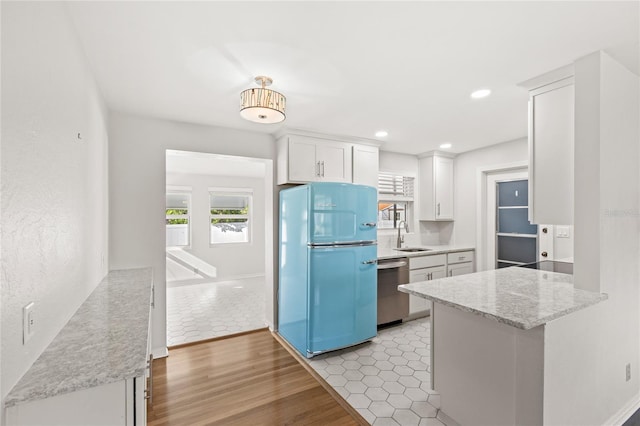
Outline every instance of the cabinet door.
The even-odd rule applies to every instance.
[[[574,91],[573,78],[569,78],[542,87],[530,92],[529,165],[529,218],[532,223],[540,224],[573,225],[573,160],[574,132]]]
[[[132,393],[132,387],[127,387],[125,380],[67,393],[6,408],[7,424],[18,426],[31,426],[54,425],[77,426],[93,425],[98,426],[124,426],[133,425],[133,412],[128,408],[133,406],[133,400],[128,398]]]
[[[321,141],[316,145],[316,161],[318,161],[319,172],[320,176],[319,180],[333,182],[352,182],[351,171],[351,146],[347,144]],[[292,160],[290,155],[290,162]]]
[[[433,280],[446,277],[446,268],[443,266],[435,268],[429,268],[432,269],[431,274],[431,279]]]
[[[361,145],[353,145],[353,183],[367,185],[377,188],[378,182],[379,160],[379,151],[377,147],[373,147]]]
[[[316,145],[313,140],[306,138],[290,138],[288,145],[288,168],[289,172],[288,177],[288,182],[311,182],[317,180],[319,175],[319,165],[316,159]]]
[[[426,312],[429,308],[429,301],[421,297],[410,295],[409,300],[409,314],[412,315],[419,313]],[[429,276],[428,269],[430,268],[421,268],[423,269],[410,270],[410,283],[423,281],[427,281]]]
[[[452,265],[448,267],[448,275],[451,276],[455,276],[472,273],[473,271],[473,262],[468,262],[464,263],[461,263]]]
[[[427,281],[440,278],[446,278],[446,269],[444,265],[439,266],[416,269],[410,271],[410,283],[423,281]],[[410,295],[410,301],[409,314],[415,316],[414,314],[421,313],[428,314],[431,309],[431,303],[429,300],[416,296]]]
[[[420,169],[420,209],[419,214],[420,220],[426,221],[449,220],[453,220],[453,159],[444,157],[434,156],[429,156],[420,159],[419,165]]]
[[[449,220],[453,219],[453,160],[448,158],[435,157],[435,198],[436,202],[435,207],[435,218],[441,220]]]

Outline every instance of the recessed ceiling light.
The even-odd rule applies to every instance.
[[[452,147],[452,144],[450,143],[444,143],[440,145],[440,148],[444,149],[448,149]]]
[[[471,98],[477,99],[486,97],[490,95],[491,91],[490,89],[480,89],[471,93]]]
[[[386,137],[388,134],[388,132],[383,130],[379,131],[378,130],[375,134],[376,137]]]

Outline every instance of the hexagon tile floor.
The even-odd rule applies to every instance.
[[[198,341],[265,327],[264,316],[265,309],[264,288],[265,282],[264,277],[172,287],[167,287],[167,338],[169,346]]]
[[[429,318],[423,318],[379,331],[377,337],[371,342],[317,356],[307,361],[311,366],[370,423],[375,426],[394,425],[440,426],[445,425],[448,418],[439,412],[440,396],[430,388],[430,325]]]

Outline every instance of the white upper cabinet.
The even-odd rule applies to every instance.
[[[541,77],[523,85],[529,89],[529,220],[536,224],[573,225],[574,125],[574,81],[571,68],[553,71],[546,79]]]
[[[420,173],[420,220],[427,221],[439,221],[437,220],[449,221],[453,220],[453,181],[454,177],[453,172],[453,159],[436,154],[432,154],[420,159],[419,167]]]
[[[295,135],[288,135],[278,140],[278,184],[293,183],[305,183],[317,181],[340,182],[352,182],[352,149],[351,144],[312,137]]]
[[[288,134],[277,140],[277,184],[295,184],[322,181],[356,183],[377,187],[378,165],[378,148],[374,146],[355,144],[347,142],[296,134]]]
[[[353,145],[353,183],[367,185],[377,188],[378,183],[379,165],[379,149],[373,146],[359,145]]]

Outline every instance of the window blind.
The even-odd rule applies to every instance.
[[[412,201],[414,196],[414,177],[405,176],[389,173],[378,173],[378,191],[380,195],[380,199],[396,199]]]

